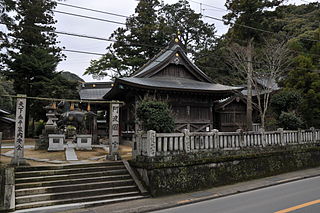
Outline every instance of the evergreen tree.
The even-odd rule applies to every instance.
[[[21,94],[25,94],[28,96],[41,96],[41,93],[50,80],[54,78],[56,69],[58,62],[62,60],[63,56],[60,48],[56,47],[56,34],[53,32],[55,28],[52,26],[56,23],[53,17],[53,10],[56,6],[56,2],[52,0],[4,0],[4,5],[14,11],[13,21],[4,21],[9,32],[6,36],[7,38],[2,45],[7,51],[1,56],[6,68],[1,70],[2,74],[9,80],[12,80],[15,92]],[[28,101],[27,110],[27,122],[29,119],[29,113],[34,115],[36,111],[36,107],[30,107],[30,101]]]
[[[208,48],[213,45],[215,28],[211,25],[204,23],[201,19],[201,15],[196,13],[190,7],[189,3],[185,0],[181,0],[177,3],[172,5],[166,5],[160,4],[158,0],[140,0],[134,14],[127,19],[126,23],[126,27],[120,27],[112,34],[110,39],[117,40],[107,48],[107,53],[100,59],[91,61],[91,65],[87,69],[85,74],[116,77],[127,76],[131,74],[138,69],[168,44],[173,38],[178,37],[188,52],[192,52],[195,57],[199,49]]]
[[[52,32],[55,28],[52,26],[55,22],[53,15],[52,9],[56,6],[56,2],[49,0],[19,0],[13,1],[15,4],[15,10],[17,14],[14,18],[14,22],[7,22],[6,25],[10,33],[8,35],[10,39],[4,44],[7,50],[7,57],[3,58],[8,68],[3,71],[3,73],[8,79],[12,79],[14,83],[14,88],[17,93],[27,94],[29,96],[33,96],[39,94],[40,91],[35,84],[52,78],[58,63],[62,58],[61,49],[55,46],[56,44],[56,34]]]
[[[269,27],[265,22],[272,17],[273,12],[266,9],[272,8],[281,4],[284,0],[249,0],[245,1],[241,0],[227,0],[225,5],[230,12],[224,16],[225,22],[226,24],[230,24],[232,27],[228,33],[232,39],[236,39],[239,44],[239,39],[241,45],[245,44],[246,60],[247,65],[245,70],[247,74],[247,107],[247,126],[248,130],[252,130],[252,89],[253,71],[253,67],[252,63],[254,56],[254,40],[260,40],[262,33],[258,29],[268,29]],[[242,39],[245,42],[241,42]]]

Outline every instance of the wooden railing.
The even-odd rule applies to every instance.
[[[220,132],[217,130],[213,130],[210,132],[190,132],[186,129],[181,133],[157,133],[151,130],[146,133],[148,134],[138,133],[134,138],[133,157],[141,155],[142,156],[147,156],[151,157],[158,156],[164,156],[177,155],[183,153],[202,151],[225,150],[236,150],[241,148],[252,147],[281,146],[308,143],[315,143],[320,142],[320,130],[312,128],[308,130],[286,131],[279,129],[277,131],[267,132],[261,130],[258,132],[243,132],[241,129],[236,132]]]

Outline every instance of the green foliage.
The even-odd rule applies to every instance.
[[[170,5],[163,5],[157,0],[140,0],[135,10],[135,14],[126,19],[126,27],[121,27],[114,31],[109,39],[117,40],[107,48],[107,53],[98,60],[92,60],[90,65],[86,70],[85,74],[116,77],[128,76],[145,64],[150,59],[158,53],[162,49],[175,37],[179,37],[181,42],[187,51],[191,52],[196,56],[200,49],[208,49],[214,45],[215,38],[214,37],[215,30],[214,26],[203,22],[201,19],[201,15],[192,10],[188,2],[184,0],[180,0],[176,4]]]
[[[1,61],[4,65],[4,69],[1,69],[0,71],[7,79],[12,81],[14,89],[16,94],[25,94],[30,97],[40,96],[45,97],[56,95],[49,88],[55,87],[59,92],[66,92],[61,88],[66,88],[63,81],[57,82],[55,71],[58,63],[63,59],[61,48],[56,46],[57,42],[53,26],[56,22],[53,18],[53,10],[57,4],[55,0],[37,0],[33,1],[17,0],[3,0],[4,4],[8,9],[4,11],[8,18],[4,22],[9,32],[3,37],[11,39],[6,39],[1,45],[4,54],[1,55]],[[27,101],[27,124],[30,115],[35,119],[44,119],[44,114],[43,107],[48,103],[36,101]]]
[[[248,40],[252,38],[258,40],[261,38],[262,32],[249,27],[252,27],[266,30],[269,29],[270,23],[274,20],[275,13],[267,9],[275,7],[281,4],[285,0],[250,0],[246,1],[240,0],[227,0],[225,4],[226,7],[230,12],[223,17],[226,23],[231,25],[233,27],[229,31],[229,35],[234,38],[239,39]],[[250,26],[245,28],[244,29],[243,25]]]
[[[8,97],[4,97],[1,95],[9,95],[9,94],[0,83],[0,109],[11,111],[13,110],[12,98]]]
[[[145,131],[152,130],[162,133],[168,133],[173,132],[175,123],[174,122],[172,114],[169,108],[167,103],[159,101],[150,100],[144,99],[139,104],[137,108],[137,115],[138,119],[142,122],[142,126]]]
[[[295,129],[302,128],[304,125],[303,119],[301,118],[300,111],[303,102],[303,98],[301,92],[294,90],[284,89],[286,90],[282,90],[271,97],[271,106],[272,110],[274,113],[270,120],[271,123],[268,125],[274,125],[274,127],[278,127],[286,129],[294,130]],[[275,120],[272,119],[277,119]],[[271,121],[273,120],[274,122]]]
[[[278,121],[278,125],[283,128],[287,130],[295,130],[303,127],[303,123],[302,119],[295,114],[296,113],[290,112],[282,112],[279,117]]]
[[[45,78],[51,79],[58,63],[62,58],[61,49],[55,46],[56,42],[56,34],[52,32],[55,28],[51,25],[55,24],[53,17],[53,9],[56,5],[56,2],[51,0],[37,1],[9,0],[5,0],[5,5],[11,5],[10,7],[11,11],[16,13],[12,21],[6,21],[5,24],[9,31],[6,36],[13,38],[2,43],[1,47],[7,51],[1,57],[5,65],[5,69],[1,70],[2,74],[13,81],[14,87],[16,93],[25,94],[29,96],[36,96],[41,90],[35,86]],[[8,17],[9,12],[6,12]]]
[[[45,127],[45,122],[42,120],[37,121],[39,122],[35,122],[35,128],[34,128],[35,130],[34,135],[38,136],[42,134],[42,131]]]
[[[14,95],[13,87],[12,82],[8,81],[6,81],[0,77],[0,109],[2,109],[6,110],[10,112],[14,112],[15,109],[14,108],[13,99],[10,97],[6,97],[1,95]]]
[[[77,75],[73,73],[66,71],[64,71],[60,73],[62,77],[63,77],[69,81],[73,81],[74,83],[74,81],[79,82],[85,82],[84,80]]]
[[[37,82],[36,87],[41,89],[39,90],[42,92],[37,95],[39,97],[53,98],[68,99],[79,99],[78,95],[79,83],[79,82],[74,81],[70,81],[65,78],[60,74],[62,73],[54,73],[52,79],[44,78],[39,82]],[[44,106],[50,104],[48,101],[30,100],[31,115],[35,120],[39,120],[40,119],[45,120],[46,118],[45,113]]]
[[[303,42],[300,40],[291,40],[291,46],[299,47],[310,54],[299,53],[293,60],[292,68],[291,69],[284,80],[284,86],[289,89],[293,89],[292,88],[301,92],[303,99],[301,107],[301,112],[303,117],[306,122],[308,127],[320,127],[320,74],[313,71],[320,68],[319,56],[312,53],[312,51],[317,50],[319,42],[315,42],[311,45],[307,42]],[[320,32],[320,28],[319,28],[314,32]],[[319,35],[314,38],[318,39],[320,35]],[[316,53],[319,54],[320,52]]]
[[[277,113],[278,117],[281,113],[282,112],[290,112],[295,111],[298,109],[302,102],[302,98],[301,93],[295,90],[283,90],[273,95],[270,102],[273,110]]]

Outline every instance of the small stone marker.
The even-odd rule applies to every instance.
[[[24,158],[24,152],[25,132],[25,126],[26,106],[26,95],[16,95],[18,96],[16,104],[16,114],[15,133],[15,142],[14,157],[11,162],[12,165],[17,165],[17,166],[21,165],[25,165],[27,164]]]
[[[118,160],[119,159],[119,155],[118,151],[119,147],[119,118],[120,104],[110,104],[110,110],[109,133],[109,143],[110,147],[109,158],[114,160]]]

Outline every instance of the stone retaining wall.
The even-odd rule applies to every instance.
[[[243,150],[208,152],[200,152],[186,155],[170,156],[170,159],[161,157],[142,157],[130,162],[133,167],[136,168],[151,194],[156,196],[175,193],[188,192],[216,186],[228,184],[258,178],[269,176],[291,171],[313,167],[320,166],[320,147],[315,144],[311,145],[296,145],[292,146],[266,147],[262,149],[254,148]]]

